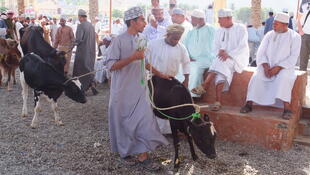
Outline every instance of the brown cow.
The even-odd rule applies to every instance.
[[[0,38],[0,85],[1,87],[2,80],[2,76],[7,75],[7,80],[5,85],[7,86],[8,90],[11,90],[12,86],[12,83],[16,84],[15,74],[15,70],[18,68],[20,59],[21,59],[21,54],[17,47],[18,47],[18,43],[14,40],[8,39],[4,39]],[[12,76],[13,78],[10,77]]]

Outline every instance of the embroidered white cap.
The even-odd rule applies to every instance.
[[[289,15],[286,13],[280,12],[278,13],[277,13],[274,20],[277,21],[281,22],[282,23],[289,23]]]
[[[228,9],[220,9],[218,12],[218,17],[232,17],[232,10]]]
[[[126,11],[125,10],[124,19],[125,21],[137,18],[138,17],[143,15],[143,11],[142,8],[138,7],[133,7],[131,8]]]
[[[193,17],[199,18],[203,18],[204,19],[205,18],[205,14],[204,11],[197,9],[193,10],[193,11],[191,15]]]

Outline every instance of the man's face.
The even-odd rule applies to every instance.
[[[275,20],[273,24],[273,30],[278,33],[282,33],[287,31],[288,24],[283,23]]]
[[[218,21],[220,25],[220,27],[229,28],[231,26],[232,22],[232,18],[230,17],[220,17],[219,16]]]
[[[171,18],[173,23],[180,24],[181,24],[185,21],[185,17],[183,15],[177,14],[172,14],[172,18]]]
[[[191,22],[194,27],[198,27],[200,22],[200,19],[196,17],[191,16]]]
[[[57,19],[53,18],[53,23],[56,24],[57,24]]]
[[[159,0],[151,0],[151,3],[153,7],[158,7],[159,5]]]
[[[13,19],[14,14],[12,13],[8,13],[7,16],[9,19]]]
[[[167,33],[166,40],[168,44],[174,47],[175,46],[178,44],[182,36],[182,34],[176,33],[170,34],[172,33],[168,34]]]
[[[136,21],[134,20],[133,19],[131,24],[133,28],[137,31],[141,33],[141,31],[142,33],[146,25],[146,22],[144,16],[140,16]]]
[[[163,9],[156,9],[152,10],[152,13],[157,21],[160,22],[164,20],[164,14]]]
[[[66,22],[66,20],[64,19],[60,19],[60,22],[59,23],[61,26],[65,26]]]

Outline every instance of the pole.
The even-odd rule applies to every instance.
[[[111,34],[112,30],[112,0],[110,0],[110,10],[109,23],[109,34]]]
[[[296,12],[296,19],[298,19],[299,15],[300,1],[301,0],[298,0]]]

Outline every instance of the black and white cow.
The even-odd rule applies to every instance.
[[[191,118],[184,120],[175,120],[169,119],[174,143],[175,152],[174,167],[178,168],[180,163],[178,149],[179,151],[179,143],[178,132],[184,133],[187,137],[190,148],[191,153],[193,160],[199,159],[198,158],[194,150],[192,139],[193,139],[198,148],[209,158],[213,159],[216,157],[216,153],[214,145],[216,137],[216,132],[214,128],[213,123],[209,121],[207,114],[199,119],[191,120]],[[189,92],[185,86],[175,79],[169,80],[163,79],[153,75],[152,79],[153,89],[149,81],[149,86],[151,90],[154,90],[153,99],[155,106],[161,108],[165,108],[178,105],[185,104],[189,104],[194,103]],[[164,110],[159,112],[159,110],[155,109],[154,110],[155,115],[163,119],[167,119],[166,115],[176,118],[185,118],[196,112],[193,106],[187,106],[183,107],[169,110]]]
[[[44,60],[39,56],[33,53],[31,53],[26,55],[21,59],[20,64],[20,79],[22,87],[23,103],[22,116],[24,117],[28,115],[27,105],[28,91],[28,87],[34,88],[34,99],[35,103],[34,116],[31,125],[32,128],[36,128],[38,124],[38,113],[40,110],[40,101],[43,95],[45,96],[51,104],[54,113],[55,119],[56,124],[63,125],[63,124],[58,113],[57,100],[61,95],[64,91],[66,96],[75,101],[81,103],[86,103],[86,98],[84,93],[81,89],[81,83],[77,80],[68,80],[68,78],[64,76],[63,71],[63,66],[58,66],[61,68],[57,68],[53,65],[64,65],[64,53],[58,54],[58,60],[54,58],[52,63]]]

